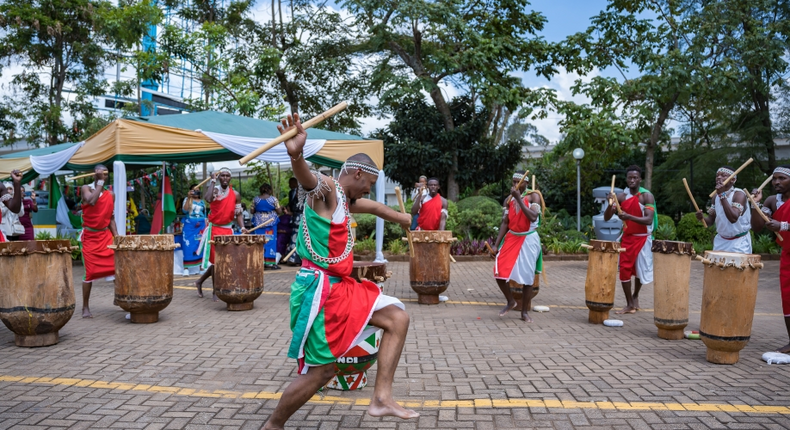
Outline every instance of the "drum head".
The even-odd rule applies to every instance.
[[[720,267],[727,267],[731,266],[740,267],[752,265],[762,262],[761,261],[760,255],[754,254],[744,254],[731,252],[717,251],[705,251],[704,256],[705,259]]]

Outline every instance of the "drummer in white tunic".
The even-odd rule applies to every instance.
[[[751,227],[751,214],[746,195],[741,189],[734,187],[737,177],[733,177],[726,185],[722,185],[727,178],[734,174],[734,170],[727,165],[718,169],[716,176],[716,187],[717,195],[712,198],[712,206],[707,217],[704,216],[701,210],[696,213],[697,218],[705,221],[709,226],[715,223],[717,234],[714,239],[713,250],[748,254],[752,254],[752,247],[750,231]]]

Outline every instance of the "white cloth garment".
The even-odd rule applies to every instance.
[[[720,200],[716,195],[714,204],[716,216],[715,221],[717,233],[714,239],[713,250],[748,254],[752,254],[752,247],[751,234],[748,233],[751,228],[751,211],[749,205],[748,198],[742,214],[735,223],[731,223],[727,218]],[[725,197],[731,205],[736,192],[744,193],[741,189],[733,188],[726,193]],[[747,233],[741,237],[735,238],[738,234]],[[732,208],[737,211],[739,208]]]
[[[127,177],[125,165],[122,161],[114,161],[113,166],[114,180],[113,184],[114,204],[114,217],[118,235],[122,236],[126,235],[127,198]],[[164,184],[164,176],[161,180]]]
[[[46,177],[63,168],[75,153],[86,143],[83,141],[65,150],[54,153],[41,156],[30,156],[29,159],[34,170],[40,175]]]
[[[263,145],[274,140],[266,138],[257,138],[245,137],[197,130],[228,150],[242,156],[246,156]],[[288,154],[284,143],[280,143],[269,150],[255,158],[261,161],[280,163],[290,163],[291,159]],[[315,139],[308,139],[305,144],[303,154],[305,158],[315,155],[325,144],[327,140]]]

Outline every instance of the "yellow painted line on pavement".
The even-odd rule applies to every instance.
[[[449,300],[444,303],[446,304],[464,305],[483,306],[503,306],[502,303],[476,301],[457,301]],[[587,310],[588,308],[584,306],[556,305],[546,305],[551,308],[566,309]],[[754,313],[754,316],[764,316],[781,317],[784,315],[780,313]],[[261,294],[280,295],[288,296],[291,293],[281,292],[275,292],[265,291]],[[183,286],[174,286],[175,289],[195,290],[194,286],[187,287]],[[405,302],[416,302],[419,300],[412,298],[402,298],[398,300]],[[647,312],[652,313],[655,309],[640,309],[640,312]],[[693,310],[689,313],[699,314],[701,312],[697,310]]]
[[[662,410],[704,412],[737,412],[755,414],[773,414],[790,415],[790,406],[774,406],[714,403],[672,403],[650,402],[585,402],[554,400],[526,399],[494,399],[483,398],[467,400],[407,400],[397,402],[403,406],[411,408],[441,409],[456,408],[478,408],[482,409],[503,408],[589,409],[627,411],[647,411]],[[139,384],[128,382],[114,382],[69,378],[35,377],[0,375],[0,383],[4,382],[14,384],[41,384],[57,386],[70,386],[100,389],[172,394],[181,396],[205,398],[253,399],[276,400],[281,398],[282,393],[266,392],[242,392],[222,390],[209,391],[205,390],[179,387]],[[309,402],[315,404],[369,406],[370,399],[357,399],[335,396],[320,396],[316,395]]]

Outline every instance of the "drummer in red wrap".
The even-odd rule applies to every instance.
[[[427,195],[423,194],[419,195],[412,208],[411,212],[413,217],[419,214],[417,221],[419,230],[445,230],[446,221],[448,214],[447,208],[448,204],[446,199],[440,195],[440,186],[438,178],[430,178],[427,185],[429,193]]]
[[[620,253],[619,262],[620,279],[627,302],[626,306],[616,314],[631,314],[639,310],[638,295],[643,284],[651,283],[653,279],[653,273],[651,245],[651,236],[655,221],[655,202],[651,192],[641,187],[641,168],[632,164],[626,170],[627,189],[622,193],[609,195],[610,203],[604,214],[604,220],[608,221],[614,215],[615,207],[613,202],[616,198],[622,210],[618,215],[624,225],[620,240],[621,244],[626,250]],[[631,276],[635,276],[633,293],[631,289]]]
[[[783,312],[787,332],[790,339],[790,205],[784,205],[790,198],[790,165],[783,165],[775,169],[773,173],[772,185],[777,194],[767,197],[763,206],[758,204],[763,198],[762,191],[752,190],[753,197],[760,207],[752,207],[751,225],[754,231],[758,232],[765,227],[781,236],[783,241],[776,240],[782,248],[779,273],[781,297]],[[790,353],[790,343],[777,350],[786,354]],[[769,217],[770,221],[766,223],[757,211],[761,211]]]

